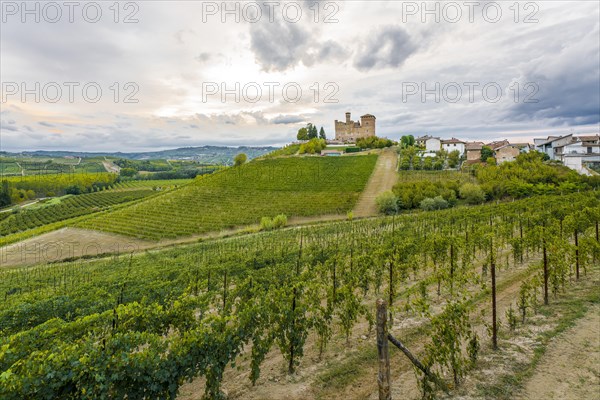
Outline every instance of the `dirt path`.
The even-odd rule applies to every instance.
[[[524,399],[548,399],[574,400],[583,399],[600,399],[600,306],[594,306],[589,309],[585,316],[578,321],[576,325],[553,340],[538,366],[535,373],[527,384]]]
[[[102,161],[102,163],[106,171],[110,173],[116,173],[116,174],[120,173],[120,167],[115,164],[112,162],[107,160],[105,156],[105,161]]]
[[[383,192],[391,189],[397,181],[397,176],[396,169],[398,157],[394,149],[387,148],[383,150],[378,159],[373,172],[353,211],[354,217],[363,217],[374,216],[378,214],[376,203],[376,196]]]

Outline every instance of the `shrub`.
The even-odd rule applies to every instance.
[[[260,229],[263,230],[271,230],[274,228],[274,224],[272,219],[268,217],[262,217],[260,224]]]
[[[283,214],[280,214],[273,218],[272,223],[273,221],[273,227],[276,228],[281,228],[286,226],[287,224],[287,216]]]
[[[445,200],[440,196],[436,196],[435,198],[427,198],[421,201],[420,206],[420,208],[426,211],[428,211],[439,210],[448,208],[448,202]]]
[[[387,191],[380,194],[376,199],[376,203],[380,212],[384,214],[389,215],[394,214],[398,212],[398,197],[391,191]]]
[[[234,165],[236,166],[240,166],[244,164],[247,160],[247,155],[244,153],[238,153],[234,158]]]
[[[313,138],[307,142],[302,144],[299,149],[299,154],[315,154],[315,153],[319,154],[326,146],[326,141],[322,139]]]
[[[465,199],[468,204],[482,204],[485,200],[485,193],[479,185],[471,183],[466,183],[461,186],[459,194],[461,198]]]
[[[287,226],[287,216],[283,214],[280,214],[271,219],[270,217],[261,217],[260,228],[262,230],[271,230],[281,228]]]
[[[79,186],[75,185],[70,185],[72,186],[67,186],[65,189],[65,193],[68,194],[78,195],[82,193],[81,189]]]

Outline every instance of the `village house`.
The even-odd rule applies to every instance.
[[[511,143],[514,145],[518,147],[521,153],[529,153],[533,148],[531,144],[527,143]]]
[[[537,150],[547,154],[551,160],[561,160],[564,146],[572,142],[573,140],[573,134],[562,136],[550,136],[544,141],[534,140],[534,143],[536,143],[536,148]]]
[[[495,149],[495,157],[498,164],[502,164],[500,163],[515,161],[516,158],[521,152],[520,148],[516,145],[512,144],[507,144],[502,146]]]
[[[586,165],[590,163],[600,163],[600,135],[582,136],[574,137],[572,134],[561,136],[549,136],[545,139],[541,138],[534,139],[535,148],[539,151],[546,153],[550,159],[560,161],[566,166],[583,174],[587,175],[591,174]]]
[[[432,157],[435,156],[435,153],[441,150],[441,142],[440,138],[436,137],[429,137],[425,142],[425,151],[424,156]]]
[[[491,148],[494,151],[499,148],[506,145],[510,144],[508,140],[504,139],[505,140],[498,141],[494,141],[487,144],[485,145]]]
[[[463,156],[465,153],[465,142],[460,140],[453,137],[453,138],[446,140],[442,140],[441,143],[442,148],[448,152],[449,153],[455,150],[459,151],[460,156]]]
[[[481,151],[483,147],[484,143],[482,142],[467,142],[465,145],[467,163],[475,163],[480,162],[481,158]]]
[[[415,145],[419,147],[425,147],[426,143],[427,140],[432,138],[434,137],[427,135],[423,135],[425,136],[422,136],[415,138]]]

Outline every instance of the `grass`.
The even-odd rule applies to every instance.
[[[174,238],[256,224],[263,218],[283,214],[289,217],[303,217],[333,214],[344,214],[353,208],[375,165],[376,156],[338,158],[302,157],[269,159],[253,161],[241,167],[234,167],[210,175],[197,178],[193,183],[127,208],[102,215],[79,224],[80,227],[99,230],[154,240]]]

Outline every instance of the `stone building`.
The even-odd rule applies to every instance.
[[[513,144],[508,144],[503,146],[502,146],[495,149],[495,156],[498,164],[514,161],[521,152],[519,147]]]
[[[341,121],[335,120],[335,137],[336,141],[349,142],[355,142],[357,139],[375,136],[375,116],[370,114],[366,114],[360,117],[360,122],[351,120],[351,113],[346,111],[346,117],[345,121]]]
[[[467,163],[476,163],[480,162],[481,157],[482,153],[481,153],[484,143],[482,142],[467,142],[465,148],[466,146]]]

